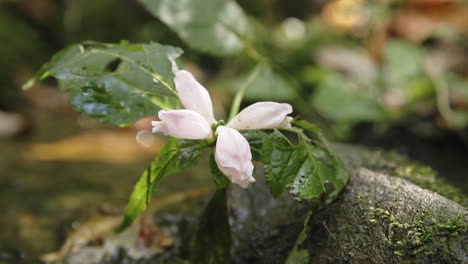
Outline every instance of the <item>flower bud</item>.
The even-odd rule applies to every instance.
[[[175,71],[175,77],[174,81],[178,94],[179,99],[184,107],[187,109],[192,110],[200,114],[211,124],[216,122],[213,113],[212,101],[208,92],[201,84],[197,82],[193,75],[189,72],[185,70]]]
[[[206,119],[198,113],[190,110],[182,109],[184,110],[173,110],[167,111],[161,110],[158,114],[160,121],[152,121],[153,128],[152,131],[153,133],[162,132],[166,135],[169,135],[176,138],[185,139],[203,139],[212,137],[212,131],[210,126]]]
[[[215,151],[215,160],[217,165],[221,172],[226,176],[234,183],[239,185],[243,188],[247,188],[251,182],[256,182],[252,175],[254,167],[251,160],[252,158],[249,144],[245,138],[236,130],[225,126],[219,126],[217,129],[218,136]]]
[[[265,129],[270,129],[280,127],[291,127],[290,121],[291,123],[292,118],[287,116],[288,114],[292,113],[292,106],[286,103],[266,102],[260,102],[253,104],[244,109],[227,124],[227,126],[238,130]]]

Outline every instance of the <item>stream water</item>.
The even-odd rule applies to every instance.
[[[77,125],[77,115],[69,112],[60,113],[40,112],[33,115],[34,124],[31,132],[27,137],[0,140],[0,264],[13,263],[38,263],[38,257],[42,254],[56,251],[64,241],[67,233],[79,227],[80,222],[101,211],[111,211],[122,212],[134,185],[153,157],[146,153],[142,158],[130,160],[126,162],[84,161],[40,161],[27,158],[32,146],[37,143],[52,142],[88,131]],[[174,176],[164,181],[156,196],[163,196],[172,192],[206,186],[211,182],[202,168]],[[99,126],[93,130],[109,132],[121,130]],[[134,155],[121,150],[116,141],[115,152],[122,151],[121,155]],[[134,138],[135,131],[127,131],[130,136]],[[83,147],[70,145],[69,149]]]

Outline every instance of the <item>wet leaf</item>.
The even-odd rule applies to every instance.
[[[243,43],[242,36],[247,32],[247,19],[243,11],[235,1],[227,0],[200,0],[196,1],[176,0],[139,0],[149,12],[167,25],[173,30],[191,47],[197,50],[215,55],[227,55],[235,53],[239,51],[243,48]]]
[[[299,199],[312,200],[318,201],[318,199],[328,202],[332,201],[341,191],[349,179],[349,175],[342,163],[331,151],[326,140],[321,134],[319,129],[313,125],[304,121],[296,121],[295,124],[310,132],[314,136],[312,139],[305,135],[301,129],[291,129],[297,133],[298,139],[298,144],[294,144],[280,132],[276,130],[271,134],[265,137],[263,141],[262,158],[266,174],[267,183],[273,195],[277,198],[287,187],[293,196]]]
[[[171,175],[194,166],[200,158],[201,147],[198,141],[190,140],[179,140],[172,137],[161,150],[158,156],[153,161],[136,184],[130,198],[125,215],[124,221],[119,229],[121,231],[130,225],[146,208],[152,196],[157,190],[162,180],[166,176]]]
[[[70,98],[73,108],[85,115],[104,122],[120,126],[128,126],[145,116],[154,116],[159,109],[175,109],[179,105],[173,83],[172,61],[181,55],[182,51],[177,48],[156,43],[144,44],[109,44],[94,42],[85,42],[73,45],[59,52],[47,63],[41,69],[32,80],[25,84],[24,89],[29,88],[36,81],[52,76],[59,80],[61,85]]]
[[[228,219],[228,213],[226,193],[226,189],[216,191],[209,203],[205,208],[203,213],[200,218],[197,230],[193,241],[191,263],[198,264],[207,264],[230,263],[231,238],[230,227]]]

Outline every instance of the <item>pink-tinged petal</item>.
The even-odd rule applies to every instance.
[[[266,102],[259,102],[249,106],[244,109],[227,124],[227,126],[238,130],[265,129],[271,129],[279,127],[290,127],[292,118],[286,115],[292,113],[292,106],[286,103]]]
[[[165,122],[163,121],[151,121],[152,127],[153,125],[152,132],[152,133],[156,133],[161,132],[165,134],[163,135],[169,135],[169,131],[167,126]]]
[[[194,77],[191,73],[185,70],[175,71],[175,78],[174,80],[179,99],[185,108],[196,112],[200,114],[211,124],[216,122],[213,113],[212,101],[208,92]]]
[[[254,166],[253,165],[251,160],[252,158],[249,144],[245,138],[236,130],[225,126],[220,126],[216,129],[218,134],[215,152],[215,160],[217,165],[221,172],[230,179],[232,183],[240,185],[243,188],[247,188],[249,184],[255,182],[255,180],[252,176]]]
[[[160,121],[152,121],[153,129],[153,133],[161,132],[165,134],[176,138],[185,139],[203,139],[212,138],[212,131],[210,125],[205,118],[196,112],[189,110],[184,109],[182,110],[173,110],[167,111],[161,110],[158,114]]]

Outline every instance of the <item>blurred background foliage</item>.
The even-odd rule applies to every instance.
[[[3,0],[1,4],[0,17],[1,94],[0,108],[10,111],[22,110],[25,102],[19,87],[50,56],[67,45],[85,40],[112,42],[127,40],[134,42],[147,42],[151,40],[184,48],[187,67],[209,82],[222,101],[228,104],[230,97],[247,79],[256,64],[260,68],[246,94],[246,103],[262,100],[288,101],[294,105],[297,112],[320,123],[328,132],[329,137],[342,140],[352,138],[356,128],[363,125],[377,133],[382,133],[394,127],[402,126],[418,135],[432,137],[450,131],[467,142],[468,110],[468,13],[466,3],[456,0],[366,1],[362,0],[308,1],[285,2],[272,0],[246,1],[201,1],[71,0],[59,1],[47,0],[21,1]]]

